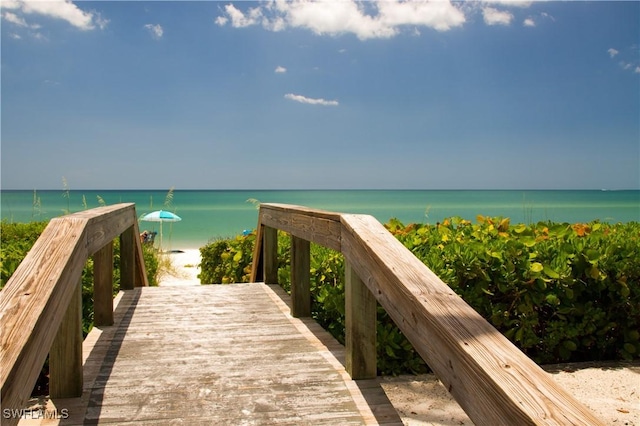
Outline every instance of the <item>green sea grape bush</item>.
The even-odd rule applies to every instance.
[[[528,355],[538,363],[638,358],[640,350],[640,225],[636,222],[612,225],[595,222],[588,224],[577,224],[542,222],[529,226],[521,224],[512,226],[506,218],[486,218],[479,215],[476,225],[460,218],[452,218],[435,225],[404,225],[395,219],[385,225],[394,235],[469,304]]]
[[[454,217],[437,224],[411,224],[406,226],[394,218],[384,226],[470,305],[537,363],[638,358],[640,353],[640,223],[612,224],[603,223],[577,224],[542,222],[532,225],[511,225],[509,219],[478,217],[476,223]],[[344,343],[344,261],[340,253],[312,244],[311,249],[312,316],[339,341]],[[211,278],[208,282],[248,282],[255,234],[215,242],[202,249],[202,275]],[[380,306],[378,313],[378,369],[383,375],[425,371],[425,365],[406,339]],[[279,233],[279,282],[288,291],[290,276],[289,256],[290,238]]]
[[[253,254],[253,250],[256,236],[254,232],[247,235],[239,235],[232,239],[218,239],[200,248],[201,257],[200,272],[198,276],[202,284],[206,284],[217,283],[226,284],[242,282],[249,282],[251,271],[251,265]]]

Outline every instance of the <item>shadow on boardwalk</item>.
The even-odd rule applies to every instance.
[[[279,287],[260,284],[202,286],[142,288],[124,292],[116,307],[115,326],[93,330],[85,341],[85,390],[82,398],[49,400],[48,409],[68,414],[68,418],[36,423],[69,425],[82,424],[315,424],[355,425],[366,424],[403,424],[377,380],[353,382],[344,369],[344,349],[312,320],[291,318],[286,301],[288,297]]]

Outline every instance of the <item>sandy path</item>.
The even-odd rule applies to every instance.
[[[169,258],[173,270],[169,273],[162,274],[159,278],[159,286],[172,286],[197,285],[201,284],[197,276],[200,272],[199,264],[201,257],[199,249],[184,249],[186,250],[175,251],[168,253],[161,254],[161,256],[165,256]]]
[[[607,425],[632,426],[640,426],[640,360],[632,363],[601,363],[567,364],[543,367],[556,382],[592,411]],[[434,375],[421,375],[417,376],[384,377],[380,379],[385,392],[400,415],[405,425],[415,426],[432,425],[436,426],[473,425],[471,421]]]

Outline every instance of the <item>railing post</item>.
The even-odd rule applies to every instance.
[[[77,284],[50,350],[49,357],[50,395],[53,398],[65,398],[78,397],[82,395],[83,381],[82,358],[82,281],[80,280]]]
[[[123,232],[120,236],[120,288],[124,290],[129,290],[134,288],[135,280],[135,242],[134,238],[139,238],[139,236],[135,234],[133,225]]]
[[[311,311],[310,276],[310,241],[291,235],[291,286],[292,308],[291,313],[293,317],[311,317]]]
[[[265,284],[278,284],[278,263],[277,254],[278,248],[277,233],[277,229],[265,226],[263,230],[263,245],[264,267],[264,280]]]
[[[112,326],[114,321],[113,312],[113,241],[111,241],[93,255],[94,267],[94,324],[97,326]]]
[[[377,304],[376,299],[359,277],[349,262],[345,260],[345,336],[346,358],[346,369],[352,379],[368,379],[375,378],[377,374],[376,337],[377,319]]]

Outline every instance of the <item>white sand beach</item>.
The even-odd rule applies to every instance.
[[[167,253],[162,254],[170,259],[173,270],[168,273],[163,273],[159,278],[159,286],[174,286],[197,285],[201,284],[197,276],[200,271],[199,265],[201,257],[199,249],[186,249],[182,250],[177,250]]]
[[[588,408],[607,425],[640,426],[640,360],[632,363],[584,363],[543,366],[553,380]],[[410,426],[445,426],[474,425],[439,380],[432,374],[416,376],[384,377],[380,379],[384,390],[392,404],[398,412],[404,424]]]

